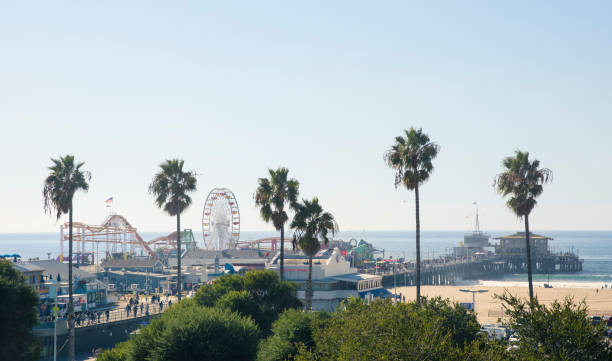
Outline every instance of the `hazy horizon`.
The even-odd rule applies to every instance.
[[[4,51],[0,63],[0,150],[3,166],[0,189],[0,232],[55,232],[60,228],[54,217],[42,212],[42,185],[51,157],[71,153],[93,173],[89,193],[76,194],[74,220],[97,225],[107,216],[104,200],[114,196],[114,211],[125,216],[135,227],[152,232],[172,231],[176,221],[157,208],[146,189],[164,158],[184,158],[185,168],[199,173],[193,204],[182,216],[183,225],[200,230],[203,204],[212,187],[227,187],[235,193],[241,211],[241,228],[263,232],[273,228],[262,221],[252,199],[259,177],[267,176],[267,168],[288,167],[290,176],[300,180],[300,198],[318,196],[323,207],[335,215],[341,230],[414,230],[414,192],[394,188],[393,171],[384,164],[383,155],[403,129],[420,126],[441,147],[431,178],[421,188],[421,225],[423,230],[472,230],[475,200],[479,204],[481,229],[523,229],[523,224],[508,208],[492,186],[495,175],[502,171],[501,160],[521,148],[555,173],[529,218],[533,230],[611,230],[612,178],[610,139],[612,132],[612,49],[610,45],[612,3],[603,1],[586,3],[517,1],[509,3],[424,3],[387,2],[383,5],[363,1],[290,3],[276,1],[207,3],[195,2],[81,2],[53,1],[33,5],[21,2],[0,5],[0,45]]]

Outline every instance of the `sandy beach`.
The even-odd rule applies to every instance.
[[[472,294],[468,293],[460,292],[459,289],[479,290],[484,288],[489,292],[476,294],[475,299],[477,316],[480,323],[497,323],[499,318],[503,317],[503,311],[500,301],[494,298],[494,294],[501,294],[507,289],[511,294],[526,298],[528,295],[528,287],[523,287],[511,286],[507,287],[480,285],[471,285],[469,286],[422,286],[421,291],[422,295],[430,297],[436,296],[440,296],[444,298],[449,298],[458,302],[472,302]],[[588,306],[590,315],[608,316],[612,315],[612,289],[608,288],[589,288],[585,287],[575,288],[545,288],[540,285],[534,285],[534,292],[537,296],[539,301],[547,305],[551,303],[556,299],[561,300],[566,296],[573,296],[575,301],[580,301],[585,299]],[[397,293],[405,296],[407,300],[414,300],[416,293],[416,287],[397,287]],[[390,289],[391,293],[395,290]]]

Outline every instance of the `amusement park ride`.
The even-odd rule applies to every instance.
[[[209,250],[221,250],[235,247],[240,235],[240,216],[238,204],[232,191],[226,188],[214,188],[207,197],[204,206],[202,221],[202,225],[205,248]]]
[[[83,264],[92,264],[99,263],[101,254],[104,258],[121,253],[125,259],[129,255],[139,255],[148,256],[156,259],[166,256],[176,249],[176,232],[146,242],[139,234],[136,228],[132,226],[124,216],[112,213],[99,225],[92,225],[79,222],[73,222],[73,231],[74,261]],[[240,213],[236,198],[232,191],[226,188],[214,188],[208,195],[205,201],[202,219],[202,227],[204,243],[204,248],[210,250],[220,250],[234,248],[252,248],[265,249],[274,251],[278,249],[279,237],[271,237],[254,240],[246,240],[240,241]],[[70,239],[67,230],[69,225],[66,223],[60,226],[60,253],[59,260],[63,262],[66,248],[64,243]],[[182,234],[183,252],[197,246],[194,236],[190,229],[185,229]],[[287,239],[286,246],[291,247],[290,234]]]
[[[101,251],[107,255],[113,253],[133,254],[135,252],[142,250],[152,257],[157,258],[155,251],[149,245],[138,233],[136,229],[129,223],[125,217],[117,214],[110,214],[101,225],[91,225],[80,222],[73,222],[73,243],[76,247],[75,260],[78,263],[86,263],[91,264],[96,263],[95,256]],[[69,236],[67,232],[68,222],[60,226],[60,261],[63,262],[64,250],[64,241],[69,241]],[[100,251],[99,247],[102,242],[104,249]]]

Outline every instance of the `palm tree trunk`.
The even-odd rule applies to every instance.
[[[280,276],[282,282],[284,279],[284,225],[283,225],[280,230],[280,242],[281,246],[280,251]]]
[[[415,196],[416,230],[416,295],[417,307],[420,307],[421,297],[421,263],[420,240],[420,225],[419,202],[419,189],[417,184],[415,188]]]
[[[180,213],[177,213],[177,281],[178,301],[182,300],[181,299],[182,284],[181,269],[181,243],[180,220]]]
[[[73,252],[73,214],[72,203],[69,209],[69,254],[68,281],[69,285],[68,316],[68,325],[69,329],[68,338],[68,361],[74,361],[75,353],[75,329],[74,316],[73,293],[73,266],[72,262]]]
[[[528,215],[524,216],[525,223],[525,227],[526,249],[527,263],[528,279],[529,293],[530,301],[530,305],[534,298],[533,290],[532,277],[531,251],[530,247],[529,224]]]
[[[308,274],[308,278],[305,292],[306,310],[311,310],[312,308],[313,289],[312,280],[312,255],[309,255],[308,263],[309,267]]]

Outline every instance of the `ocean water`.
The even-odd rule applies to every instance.
[[[600,287],[605,284],[612,287],[612,231],[541,231],[537,230],[533,232],[554,238],[548,243],[553,251],[573,250],[584,260],[582,272],[574,274],[560,274],[550,275],[550,282],[557,287]],[[37,257],[41,259],[55,258],[60,254],[59,233],[0,233],[0,254],[20,254],[24,260]],[[354,232],[340,232],[336,238],[347,241],[353,238],[357,240],[363,239],[371,243],[377,248],[384,251],[385,257],[405,257],[409,259],[415,259],[415,231],[356,231]],[[421,235],[422,258],[434,258],[452,252],[452,248],[462,241],[465,231],[423,231]],[[508,285],[522,285],[528,280],[525,274],[507,275],[503,280],[482,280],[492,286],[500,283]],[[250,232],[246,231],[241,233],[241,240],[255,239],[279,235],[275,232]],[[147,241],[167,234],[158,232],[142,232],[141,236]],[[492,238],[513,233],[516,231],[491,231]],[[547,282],[548,275],[534,275],[534,282]],[[203,246],[202,233],[194,233],[199,246]],[[65,245],[64,253],[68,253]]]

